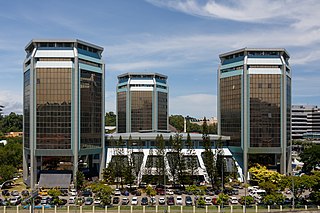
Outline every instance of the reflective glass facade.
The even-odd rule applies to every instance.
[[[238,74],[237,76],[233,76],[225,78],[220,79],[220,92],[221,126],[221,134],[224,135],[230,136],[230,140],[229,145],[232,146],[241,146],[241,82],[242,76]]]
[[[131,102],[131,131],[133,132],[137,132],[140,130],[151,130],[152,128],[152,97],[153,93],[150,91],[132,91],[130,92]]]
[[[118,114],[117,117],[118,121],[117,125],[117,129],[119,133],[125,133],[126,131],[126,114],[127,110],[126,103],[126,92],[118,92],[117,95],[117,110]]]
[[[29,70],[24,73],[24,147],[26,148],[30,148],[30,70]]]
[[[250,77],[250,143],[250,147],[280,147],[280,120],[281,122],[280,113],[280,95],[281,75],[257,74],[251,74]]]
[[[167,130],[168,112],[168,100],[167,93],[162,92],[158,92],[158,129],[161,130]]]
[[[71,149],[71,68],[37,68],[36,71],[36,125],[37,125],[36,132],[36,149]]]
[[[80,133],[81,141],[81,148],[98,148],[102,146],[102,141],[101,137],[102,131],[101,125],[102,121],[102,74],[89,71],[85,70],[81,70],[80,79],[80,121],[81,129]]]

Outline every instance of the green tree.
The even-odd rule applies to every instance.
[[[155,143],[156,149],[156,156],[157,154],[156,161],[156,168],[158,180],[159,185],[160,183],[164,184],[165,182],[164,178],[165,174],[165,161],[164,163],[165,155],[165,142],[163,138],[162,134],[158,135],[157,135]]]
[[[103,174],[103,180],[108,184],[114,184],[114,181],[116,177],[115,174],[114,166],[112,161],[108,163],[108,166],[104,169]]]
[[[188,152],[187,150],[188,155],[187,160],[187,167],[189,171],[189,184],[193,184],[194,182],[194,176],[196,175],[196,171],[198,167],[198,163],[193,141],[192,141],[189,132],[187,135],[186,145],[187,147]]]
[[[18,114],[16,114],[13,112],[12,111],[9,115],[3,116],[1,120],[0,119],[1,124],[0,122],[1,131],[4,133],[11,132],[21,132],[23,127],[23,116]]]
[[[84,188],[85,177],[83,173],[84,172],[78,171],[77,170],[76,177],[76,189],[81,190],[85,189]]]
[[[253,203],[254,203],[254,198],[250,196],[241,196],[239,202],[240,204],[245,205],[243,204],[249,205]]]
[[[2,183],[8,180],[9,180],[13,179],[14,175],[17,171],[17,170],[14,166],[10,165],[0,165],[0,183]]]
[[[249,172],[251,176],[251,183],[254,185],[258,185],[263,182],[267,182],[268,181],[277,185],[281,180],[285,176],[275,171],[268,170],[266,167],[258,164],[255,166],[250,168],[249,171]]]
[[[157,195],[156,194],[156,190],[151,187],[152,186],[147,186],[146,191],[146,193],[149,197]]]
[[[108,185],[106,185],[100,182],[99,182],[92,185],[92,191],[95,193],[96,197],[99,197],[103,206],[109,205],[111,202],[111,195],[113,191],[113,189]]]
[[[283,203],[285,199],[284,195],[280,193],[275,193],[267,195],[262,199],[262,202],[266,205],[272,205],[277,204],[279,205]]]
[[[105,116],[105,126],[116,126],[116,114],[115,116],[114,112],[110,111],[111,112],[107,112]]]
[[[304,164],[302,170],[305,173],[310,174],[312,170],[313,170],[318,166],[320,165],[320,145],[313,145],[309,147],[304,149],[304,150],[300,155],[301,160]]]
[[[259,187],[265,190],[268,195],[271,194],[275,193],[275,191],[276,191],[278,187],[276,186],[277,185],[269,181],[264,181],[266,182],[261,182],[259,185]]]
[[[221,193],[218,195],[217,202],[219,205],[224,205],[228,204],[228,202],[229,196],[227,194]]]
[[[178,132],[182,132],[184,128],[184,117],[181,115],[171,115],[169,118],[169,124],[176,128]]]
[[[210,139],[210,138],[208,135],[208,129],[206,121],[206,118],[204,118],[204,121],[202,127],[202,136],[204,149],[203,156],[204,165],[205,165],[207,173],[211,182],[212,187],[214,187],[215,178],[216,174],[216,170],[215,166],[216,162],[215,163],[215,158],[214,154],[212,150],[212,145]]]
[[[0,165],[11,165],[16,168],[22,168],[22,158],[23,153],[22,142],[22,138],[18,137],[16,138],[7,138],[7,145],[2,147],[0,147]]]

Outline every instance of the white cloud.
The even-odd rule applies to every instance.
[[[291,26],[300,29],[309,29],[315,27],[319,27],[320,25],[319,21],[320,17],[319,9],[320,1],[316,0],[307,0],[303,1],[299,0],[285,0],[281,1],[275,0],[227,0],[223,1],[211,0],[202,1],[198,0],[145,0],[148,2],[160,7],[164,7],[182,12],[188,14],[203,17],[227,19],[230,20],[243,22],[262,23],[267,22],[277,24],[287,23],[289,21],[291,22]]]
[[[0,105],[2,105],[6,108],[3,109],[3,113],[5,114],[9,114],[12,112],[19,113],[17,114],[22,114],[23,110],[22,98],[22,94],[20,92],[19,94],[14,91],[11,91],[4,90],[0,91]]]
[[[202,118],[205,116],[208,118],[212,117],[217,115],[216,110],[217,112],[217,99],[216,95],[206,94],[190,94],[192,95],[187,95],[174,97],[170,97],[169,104],[169,114],[181,114],[185,116],[189,115],[189,116],[198,118]]]
[[[149,71],[154,68],[164,67],[171,66],[172,64],[172,62],[162,61],[153,61],[149,60],[151,61],[140,61],[121,63],[111,63],[107,64],[106,69],[107,67],[107,71],[116,71],[120,72],[135,71]]]

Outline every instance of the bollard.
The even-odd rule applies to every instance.
[[[54,209],[54,213],[57,213],[57,206],[55,204]]]
[[[155,212],[158,213],[158,205],[156,205],[155,208]]]
[[[205,212],[208,213],[208,206],[206,204],[205,208]]]
[[[168,206],[168,213],[170,213],[170,206]]]
[[[320,209],[320,206],[317,206],[318,209]]]
[[[233,205],[231,205],[230,208],[230,213],[233,213]]]
[[[195,213],[195,205],[193,205],[193,213]]]
[[[181,211],[179,212],[183,213],[183,206],[181,204]]]
[[[68,204],[67,209],[67,213],[70,213],[70,206]]]
[[[280,211],[282,211],[282,205],[280,205]]]
[[[246,206],[245,205],[241,206],[243,207],[243,213],[247,212],[246,211]]]
[[[130,213],[134,212],[133,211],[133,206],[131,204],[130,209]]]
[[[305,210],[309,209],[308,208],[306,204],[305,206]]]
[[[80,213],[82,213],[82,206],[80,206]]]
[[[4,213],[6,213],[6,206],[4,206]]]
[[[92,213],[96,212],[95,211],[95,206],[93,204],[92,209]]]
[[[120,213],[120,204],[118,207],[118,213]]]
[[[220,213],[220,204],[218,207],[218,212]]]
[[[42,213],[44,213],[44,206],[42,206]]]
[[[255,208],[255,212],[257,213],[258,211],[258,205],[256,205]]]
[[[32,213],[31,204],[29,207],[29,213]]]
[[[143,213],[145,213],[145,206],[143,206]]]
[[[108,212],[107,207],[106,205],[105,207],[105,213],[107,213]]]
[[[17,204],[16,209],[16,213],[19,213],[19,206]]]

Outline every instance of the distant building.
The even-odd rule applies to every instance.
[[[206,119],[207,126],[208,125],[216,125],[217,123],[218,122],[216,117],[211,117],[210,119]],[[196,124],[202,126],[204,122],[204,119],[192,119],[191,118],[190,123]]]
[[[41,188],[52,182],[58,186],[70,184],[70,177],[75,182],[78,169],[87,174],[99,175],[105,166],[104,119],[104,64],[102,57],[103,48],[80,40],[40,40],[36,39],[29,42],[25,48],[26,56],[23,67],[24,75],[24,134],[23,143],[24,147],[23,158],[24,181],[31,184],[31,188],[38,183]],[[46,175],[51,173],[63,173],[65,178],[58,179],[54,176]]]
[[[291,83],[291,69],[289,65],[289,55],[285,49],[279,48],[245,48],[226,53],[220,55],[221,64],[218,71],[218,134],[230,136],[229,148],[243,168],[245,174],[248,172],[248,166],[252,163],[258,163],[263,164],[272,169],[277,169],[284,174],[291,172]]]
[[[23,136],[23,132],[8,132],[10,133],[6,133],[5,136],[6,137],[22,137]]]
[[[315,139],[319,138],[320,139],[319,135],[320,133],[320,110],[317,106],[309,105],[292,105],[292,139]]]
[[[168,93],[167,76],[156,73],[126,73],[118,76],[117,95],[117,132],[122,133],[128,132],[151,131],[168,131]]]

